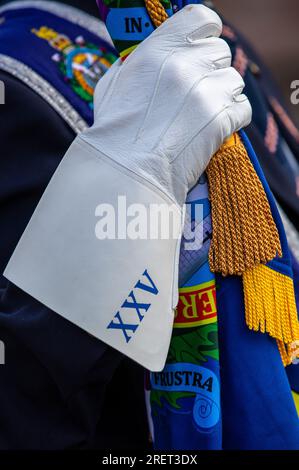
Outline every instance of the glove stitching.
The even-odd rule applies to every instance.
[[[176,112],[176,116],[179,116],[183,109],[186,104],[186,102],[189,97],[193,91],[201,82],[207,78],[209,78],[215,71],[213,67],[211,67],[210,71],[207,73],[201,76],[192,86],[187,94],[185,99],[178,111]],[[176,159],[181,153],[192,141],[199,133],[209,125],[211,121],[208,122],[208,123],[203,126],[200,130],[196,132],[195,136],[192,137],[190,141],[188,141],[178,155],[176,155],[172,158],[163,153],[170,163],[173,163]],[[154,152],[159,152],[158,147],[165,136],[165,135],[173,124],[173,120],[168,126],[160,135],[158,139],[158,143],[151,149]],[[212,118],[212,120],[216,118],[218,116],[217,115]]]
[[[184,151],[193,141],[199,134],[211,124],[223,113],[227,111],[227,109],[231,108],[233,106],[231,105],[224,105],[223,109],[216,114],[196,133],[193,136],[184,146],[180,151],[170,163],[173,164],[181,155]]]
[[[87,140],[81,135],[76,138],[76,143],[81,146],[83,145],[85,150],[86,150],[100,162],[102,160],[107,164],[112,166],[120,172],[125,174],[141,184],[146,184],[147,187],[156,194],[158,191],[162,197],[170,202],[176,206],[181,215],[182,209],[175,199],[169,194],[164,191],[157,185],[152,181],[144,176],[138,173],[133,169],[123,165],[108,155],[102,150],[96,147]],[[88,147],[86,149],[85,143]]]
[[[135,143],[139,140],[141,140],[141,136],[142,134],[145,130],[145,124],[147,119],[150,114],[153,104],[154,100],[156,97],[159,88],[160,80],[163,71],[169,59],[174,55],[175,51],[173,48],[167,55],[162,63],[157,76],[153,94],[152,95],[151,99],[147,107],[143,121],[136,135],[134,142]]]

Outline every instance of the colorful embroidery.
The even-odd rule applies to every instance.
[[[74,42],[67,36],[45,26],[43,26],[38,29],[33,29],[30,31],[38,37],[47,41],[50,46],[57,51],[51,58],[58,63],[61,73],[64,77],[65,81],[69,83],[74,92],[78,95],[93,108],[93,95],[95,87],[98,81],[117,58],[115,55],[108,51],[103,47],[99,48],[90,42],[86,42],[83,36],[78,36]]]
[[[216,294],[215,281],[213,280],[197,286],[181,288],[180,291],[179,302],[176,311],[174,323],[174,328],[187,328],[207,324],[214,323],[217,321]]]

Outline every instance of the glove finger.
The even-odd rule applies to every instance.
[[[164,22],[143,44],[145,45],[149,42],[156,41],[161,44],[162,47],[166,47],[170,49],[189,43],[195,44],[202,39],[214,36],[219,37],[222,31],[222,22],[219,16],[212,10],[202,5],[191,5],[187,6]]]
[[[214,85],[218,88],[220,85],[221,89],[225,89],[228,96],[232,99],[243,91],[245,84],[243,79],[239,73],[235,68],[231,67],[227,67],[215,71],[211,79],[214,80],[217,85]]]
[[[162,153],[172,160],[175,160],[191,141],[221,113],[232,105],[236,96],[241,93],[244,87],[244,81],[237,71],[230,67],[229,68],[216,70],[195,81],[191,89],[186,96],[184,103],[178,111],[175,118],[169,127],[160,135],[158,140]],[[231,128],[230,123],[227,123],[227,128],[230,133]],[[217,133],[218,126],[214,131]],[[194,125],[195,121],[197,125]]]
[[[190,46],[190,48],[178,49],[178,57],[181,53],[182,57],[182,60],[186,62],[188,67],[192,64],[196,65],[200,67],[199,72],[205,64],[209,70],[221,68],[227,68],[231,66],[232,58],[232,54],[229,46],[226,41],[220,38],[216,37],[211,37],[209,38],[205,38],[199,41],[194,45]]]
[[[231,66],[232,60],[232,55],[231,50],[229,46],[226,41],[220,38],[209,38],[201,41],[202,44],[207,44],[207,48],[205,50],[206,53],[209,54],[210,59],[213,63],[216,68],[226,68]]]
[[[227,113],[229,117],[231,124],[231,130],[230,134],[231,134],[250,124],[252,117],[252,109],[249,101],[245,94],[239,94],[232,105],[232,106],[227,109]]]

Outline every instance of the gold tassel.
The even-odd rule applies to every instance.
[[[293,280],[289,277],[261,264],[243,274],[243,283],[245,306],[246,325],[252,330],[267,333],[272,337],[276,339],[278,346],[284,365],[288,365],[297,357],[299,357],[299,348],[295,346],[299,344],[299,325],[294,290]]]
[[[249,158],[246,150],[239,136],[235,133],[221,148],[213,157],[207,169],[211,207],[213,233],[209,255],[209,261],[212,272],[218,272],[224,275],[239,275],[262,263],[266,263],[271,260],[277,255],[282,256],[280,240],[277,228],[273,218],[268,200],[261,182]]]

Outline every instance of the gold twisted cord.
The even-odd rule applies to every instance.
[[[155,27],[159,27],[168,17],[168,15],[165,9],[161,3],[160,0],[145,0],[145,5],[151,19]]]
[[[266,194],[250,160],[241,140],[236,133],[233,145],[224,144],[220,150],[213,156],[207,169],[209,185],[209,192],[212,210],[212,222],[213,232],[209,256],[210,270],[227,275],[242,275],[245,271],[249,270],[262,263],[264,264],[271,260],[277,255],[282,256],[280,241],[278,231],[272,216],[270,206]]]

